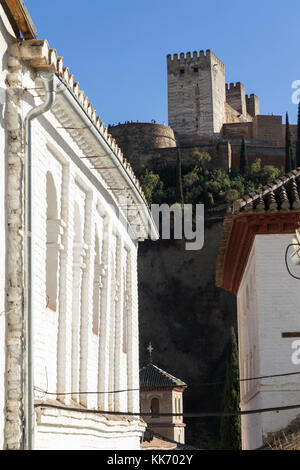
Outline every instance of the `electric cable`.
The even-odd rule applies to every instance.
[[[162,417],[171,417],[173,416],[191,418],[218,417],[227,416],[237,416],[255,414],[270,412],[276,411],[276,412],[289,410],[296,409],[300,409],[300,404],[295,405],[290,405],[278,407],[274,407],[250,410],[240,411],[206,412],[197,412],[191,413],[187,412],[179,413],[155,413],[155,418]],[[71,407],[53,404],[45,403],[37,403],[33,406],[36,408],[49,408],[68,411],[72,411],[85,413],[105,415],[124,416],[130,416],[135,417],[139,416],[144,417],[153,417],[154,413],[128,412],[106,411],[100,410],[80,408]]]
[[[33,387],[37,392],[42,393],[46,395],[58,396],[81,395],[88,395],[95,394],[93,395],[109,394],[113,394],[129,392],[134,391],[140,391],[140,388],[128,389],[119,390],[113,391],[95,391],[89,392],[91,391],[79,392],[49,392],[45,390],[40,387]],[[233,380],[233,383],[249,381],[271,378],[299,375],[300,371],[297,372],[285,373],[279,374],[265,375],[256,377],[248,378]],[[217,382],[208,382],[199,384],[199,387],[206,386],[221,385],[225,385],[225,381],[221,381]]]

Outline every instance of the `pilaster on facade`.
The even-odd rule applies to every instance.
[[[127,370],[123,370],[122,365],[122,350],[123,328],[124,326],[122,321],[124,304],[123,297],[124,299],[124,286],[122,280],[123,266],[124,262],[123,255],[123,245],[124,247],[123,239],[119,236],[117,236],[116,253],[116,271],[115,294],[115,335],[114,358],[114,386],[116,391],[123,389],[126,389],[126,387],[123,388],[123,378],[127,376]],[[114,396],[114,411],[128,411],[125,409],[121,409],[120,405],[123,401],[120,393],[116,393]],[[122,392],[122,394],[126,392]]]
[[[74,210],[74,206],[71,202],[72,194],[74,193],[75,179],[70,165],[65,165],[63,171],[62,198],[62,216],[66,225],[62,239],[65,250],[61,252],[61,257],[59,293],[59,323],[58,330],[57,371],[57,392],[60,393],[70,392],[72,388],[72,366],[71,361],[72,353],[72,322],[73,290],[73,254]],[[71,400],[71,395],[58,395],[58,399],[63,403],[70,404]]]
[[[109,404],[109,380],[110,366],[109,368],[110,348],[110,334],[111,312],[111,292],[112,288],[111,283],[112,276],[111,265],[111,259],[110,255],[112,247],[112,220],[107,216],[104,220],[103,234],[102,263],[105,273],[102,277],[103,288],[102,289],[102,295],[100,299],[100,321],[101,327],[99,340],[98,379],[98,390],[101,392],[98,396],[98,408],[101,410],[108,410]]]
[[[139,405],[140,401],[139,394],[139,357],[138,338],[139,334],[138,313],[138,301],[137,256],[137,250],[131,249],[128,254],[129,265],[128,274],[128,290],[130,293],[129,297],[128,310],[127,355],[127,365],[128,387],[128,411],[131,412],[139,412]]]
[[[72,317],[72,399],[76,402],[80,402],[80,397],[79,392],[81,392],[80,387],[80,360],[81,332],[80,328],[81,326],[82,304],[82,286],[83,272],[86,267],[84,260],[88,246],[83,242],[78,242],[73,244],[73,294]]]
[[[93,391],[94,382],[93,373],[94,373],[92,359],[92,346],[93,324],[93,287],[94,265],[94,251],[90,247],[94,247],[95,227],[93,223],[94,209],[93,194],[88,192],[86,199],[85,210],[84,239],[89,249],[86,250],[84,261],[85,267],[82,279],[82,305],[80,327],[80,391]],[[85,406],[95,408],[97,401],[95,395],[89,394],[87,395],[80,395],[80,403]]]

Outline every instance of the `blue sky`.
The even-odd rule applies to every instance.
[[[167,123],[167,93],[166,54],[177,53],[210,48],[226,65],[226,81],[231,82],[241,81],[246,86],[246,93],[255,93],[260,97],[261,114],[283,114],[289,112],[290,122],[296,123],[297,107],[291,100],[292,91],[291,84],[294,80],[300,80],[300,0],[265,0],[246,2],[231,0],[202,1],[198,0],[86,0],[53,0],[49,2],[38,0],[24,0],[37,29],[39,39],[47,39],[51,47],[56,49],[90,100],[105,124],[121,122],[128,120],[147,122],[152,119]]]

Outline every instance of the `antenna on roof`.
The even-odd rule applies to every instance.
[[[150,341],[149,344],[147,348],[147,349],[149,353],[150,364],[151,362],[152,364],[152,353],[154,348],[153,347]]]

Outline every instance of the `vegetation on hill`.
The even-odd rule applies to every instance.
[[[257,159],[246,171],[233,170],[229,172],[219,168],[209,169],[208,167],[212,157],[206,152],[200,152],[194,151],[189,164],[181,163],[181,170],[177,167],[180,163],[180,158],[178,158],[176,169],[172,170],[170,167],[164,168],[145,169],[139,176],[147,200],[149,204],[155,203],[159,204],[164,203],[172,204],[176,202],[191,204],[204,203],[207,209],[228,204],[241,197],[246,193],[253,191],[269,183],[281,174],[280,170],[271,165],[261,166],[261,160]]]

